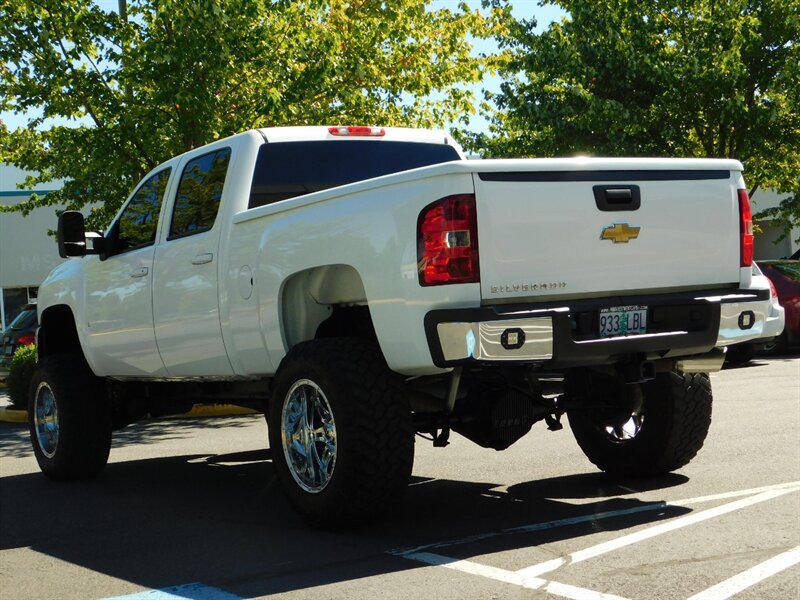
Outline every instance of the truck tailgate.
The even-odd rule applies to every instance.
[[[487,302],[537,297],[630,293],[739,283],[739,212],[736,188],[741,181],[741,164],[731,160],[644,159],[640,160],[581,159],[580,164],[554,159],[518,161],[486,161],[474,176],[477,205],[482,299]]]

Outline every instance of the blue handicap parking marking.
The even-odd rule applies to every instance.
[[[205,585],[201,583],[192,583],[156,590],[152,590],[121,596],[109,597],[101,600],[246,600],[241,597],[223,590]]]

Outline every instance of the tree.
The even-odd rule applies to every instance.
[[[104,10],[91,0],[17,0],[0,4],[0,110],[42,114],[30,120],[28,128],[10,132],[0,121],[0,160],[37,173],[26,184],[66,179],[61,190],[12,208],[26,212],[41,205],[63,205],[73,209],[96,202],[90,225],[103,226],[141,176],[165,159],[218,138],[252,127],[329,123],[433,126],[462,119],[472,111],[472,95],[463,87],[482,78],[492,59],[472,56],[468,36],[486,37],[490,30],[490,20],[462,5],[456,10],[427,10],[428,0],[245,0],[206,0],[199,2],[164,0],[120,0],[121,13]]]
[[[509,60],[501,69],[502,89],[494,99],[497,108],[488,135],[471,135],[465,144],[489,156],[549,156],[574,154],[655,156],[731,157],[743,161],[751,194],[764,187],[794,194],[778,209],[771,211],[789,229],[800,224],[800,4],[795,0],[659,0],[651,3],[632,0],[557,0],[570,16],[537,35],[534,21],[507,21],[508,34],[500,38]]]

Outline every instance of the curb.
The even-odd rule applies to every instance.
[[[5,407],[0,407],[0,422],[13,423],[27,423],[27,411]]]
[[[165,418],[185,418],[202,417],[225,416],[235,416],[255,414],[260,414],[261,411],[234,405],[226,404],[215,404],[213,405],[194,405],[191,411],[183,414],[166,416]]]
[[[217,405],[195,405],[192,410],[184,414],[166,416],[167,419],[180,418],[212,417],[225,416],[237,416],[255,414],[260,414],[260,411],[233,405],[225,404],[219,404]],[[27,423],[27,411],[23,410],[14,409],[7,407],[0,407],[0,422],[11,423]]]

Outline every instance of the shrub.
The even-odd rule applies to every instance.
[[[31,344],[17,349],[9,366],[9,374],[7,378],[7,384],[9,395],[11,402],[15,407],[27,409],[28,402],[29,388],[34,369],[36,365],[36,351],[35,346]]]

